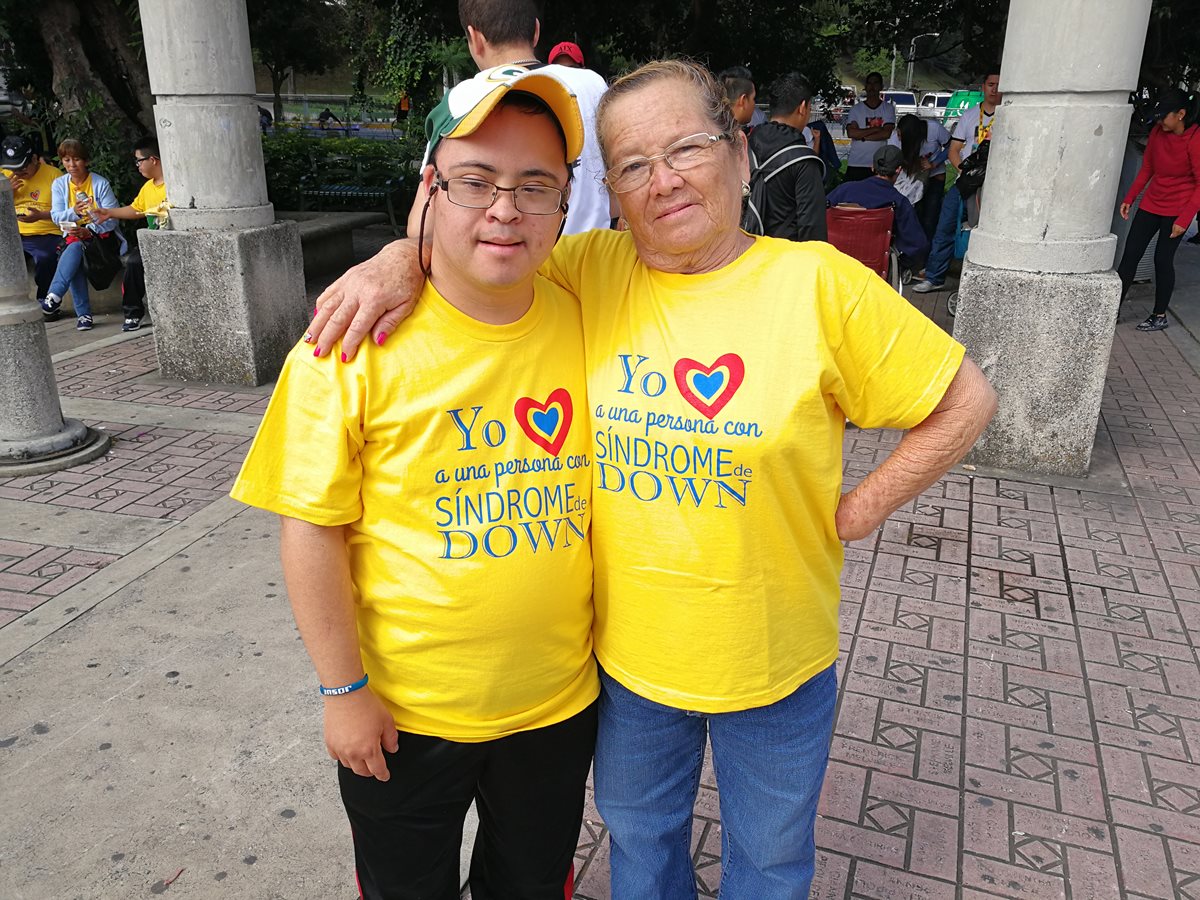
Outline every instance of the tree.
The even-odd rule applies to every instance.
[[[44,149],[51,152],[58,138],[69,135],[82,139],[91,147],[93,167],[109,176],[122,196],[134,180],[128,162],[130,147],[137,138],[153,131],[153,103],[142,45],[137,0],[90,0],[86,4],[65,0],[43,0],[36,7],[20,0],[0,0],[0,33],[5,41],[0,60],[9,86],[25,95],[37,124],[50,145]]]
[[[344,5],[333,0],[247,0],[251,43],[257,60],[268,70],[272,84],[274,120],[281,121],[283,112],[281,90],[289,72],[319,74],[341,61],[345,52],[346,17]]]

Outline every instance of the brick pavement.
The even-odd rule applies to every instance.
[[[841,685],[838,718],[818,827],[817,898],[1065,897],[1200,898],[1200,446],[1200,379],[1165,335],[1140,335],[1125,324],[1117,331],[1103,408],[1104,424],[1130,484],[1125,492],[1104,492],[952,474],[897,514],[875,535],[848,547],[843,579]],[[116,437],[113,452],[91,464],[51,475],[0,480],[0,498],[180,523],[225,495],[248,444],[245,436],[98,421]],[[57,367],[63,396],[224,412],[262,413],[265,392],[171,384],[156,376],[152,340],[139,337],[71,359]],[[120,557],[31,542],[0,540],[0,628]],[[706,764],[692,836],[700,896],[717,896],[720,864],[719,799],[711,768]],[[606,832],[590,798],[577,856],[577,898],[608,897]],[[846,443],[846,480],[850,485],[891,450],[897,434],[850,431]],[[942,295],[931,295],[929,312],[941,317]]]

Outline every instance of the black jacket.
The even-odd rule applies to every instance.
[[[811,157],[787,168],[767,185],[768,200],[764,225],[766,235],[800,241],[827,240],[825,212],[826,200],[823,179],[825,166],[814,152]],[[755,128],[749,137],[749,145],[760,164],[777,151],[794,144],[805,145],[803,133],[792,127],[778,122],[769,122]]]

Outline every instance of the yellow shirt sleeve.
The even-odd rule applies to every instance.
[[[247,504],[318,525],[337,526],[356,521],[361,517],[363,377],[361,366],[336,364],[332,357],[314,359],[309,345],[300,342],[289,355],[263,421],[231,493],[233,497]]]
[[[834,359],[839,379],[833,392],[841,409],[858,427],[908,429],[923,421],[939,403],[962,363],[965,348],[881,280],[859,264],[860,271],[842,274],[843,288],[839,295],[853,298],[844,307],[840,344],[834,348]]]

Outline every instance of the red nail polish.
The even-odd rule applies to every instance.
[[[314,316],[317,315],[319,311],[319,307],[315,306],[314,305],[313,313],[312,313]]]
[[[378,346],[382,346],[387,338],[388,337],[387,333],[380,331],[376,336],[376,342]]]
[[[347,354],[343,351],[340,356],[340,358],[342,363],[346,363],[348,360]]]
[[[317,346],[314,351],[313,356],[319,358],[322,354],[322,348],[319,346]]]

